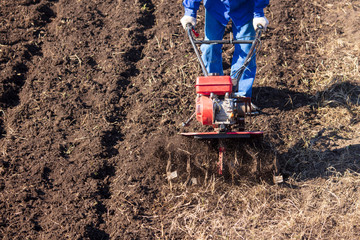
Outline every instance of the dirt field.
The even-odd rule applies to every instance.
[[[236,143],[226,156],[232,160],[235,151],[242,164],[234,175],[221,177],[216,174],[217,150],[213,143],[184,139],[177,133],[201,129],[195,122],[187,130],[180,126],[194,111],[194,81],[201,71],[184,31],[179,22],[184,12],[180,0],[75,0],[0,0],[0,238],[5,239],[360,239],[360,86],[359,82],[360,30],[360,0],[335,1],[273,0],[265,12],[271,24],[262,38],[262,50],[258,57],[258,72],[252,100],[263,112],[253,120],[250,130],[264,130],[263,141]],[[272,163],[276,157],[285,180],[280,186],[271,184]],[[198,18],[197,31],[202,33],[204,13],[202,6]],[[224,48],[225,68],[229,67],[232,49]],[[170,181],[166,176],[176,170],[178,177]],[[198,184],[190,184],[195,177]]]

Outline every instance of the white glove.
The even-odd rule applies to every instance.
[[[269,22],[265,16],[263,17],[255,17],[253,20],[253,25],[256,32],[257,29],[259,24],[263,26],[264,30],[266,30],[269,23]]]
[[[183,16],[180,21],[184,29],[186,30],[186,26],[189,22],[194,28],[196,24],[196,18],[195,18],[191,16]]]

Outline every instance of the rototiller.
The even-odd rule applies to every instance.
[[[194,118],[203,125],[213,126],[214,131],[210,132],[199,132],[181,133],[181,135],[198,139],[219,139],[219,150],[218,173],[222,175],[223,169],[223,163],[225,148],[224,139],[247,138],[262,137],[263,131],[245,131],[247,122],[251,122],[252,109],[251,98],[247,97],[238,97],[233,94],[237,84],[251,60],[260,47],[260,38],[263,28],[260,24],[257,30],[253,40],[198,40],[194,39],[193,34],[197,37],[199,36],[194,30],[191,24],[188,24],[186,31],[200,64],[204,75],[197,78],[195,86],[196,90],[196,102],[195,113],[182,125],[187,127]],[[241,68],[236,73],[236,78],[232,80],[230,76],[221,76],[208,73],[200,55],[197,44],[252,44],[249,52]]]

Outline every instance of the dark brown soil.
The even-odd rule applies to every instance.
[[[149,239],[159,235],[160,223],[149,216],[167,209],[158,209],[160,193],[168,183],[166,175],[175,170],[180,176],[171,183],[189,182],[190,177],[197,177],[201,183],[214,173],[217,150],[213,143],[193,141],[179,137],[178,133],[182,131],[181,122],[191,115],[194,107],[193,82],[200,69],[179,21],[183,13],[181,1],[139,0],[101,0],[95,1],[43,0],[16,0],[0,2],[0,134],[0,236],[5,239]],[[319,30],[298,28],[301,21],[312,27],[314,16],[322,14],[323,9],[307,1],[273,0],[267,11],[271,24],[263,39],[262,51],[258,58],[259,70],[258,79],[268,79],[265,83],[255,85],[253,100],[264,112],[248,128],[266,131],[262,142],[240,142],[237,150],[244,163],[234,176],[225,176],[221,184],[228,184],[245,180],[255,182],[263,180],[268,181],[273,169],[272,162],[276,156],[285,176],[301,173],[303,179],[324,175],[328,166],[326,162],[307,164],[297,150],[297,146],[302,145],[301,132],[315,125],[317,102],[327,94],[321,90],[315,92],[311,82],[304,82],[319,67],[322,57],[314,51],[313,43],[319,34],[332,30],[328,25]],[[290,135],[299,142],[290,148],[284,141]],[[332,89],[343,88],[354,88],[355,84],[348,81],[347,85],[334,85]],[[337,152],[328,151],[329,158],[336,158],[342,149]],[[194,123],[186,131],[196,131],[199,127]],[[359,93],[355,91],[349,99],[355,99]],[[230,149],[229,156],[233,156],[235,147]],[[301,121],[307,121],[308,125],[301,125]],[[164,227],[165,236],[170,230]],[[196,27],[201,31],[202,23]],[[301,120],[295,118],[300,114]]]

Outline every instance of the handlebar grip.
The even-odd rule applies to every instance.
[[[186,26],[186,28],[193,28],[193,25],[191,23],[187,23]]]

